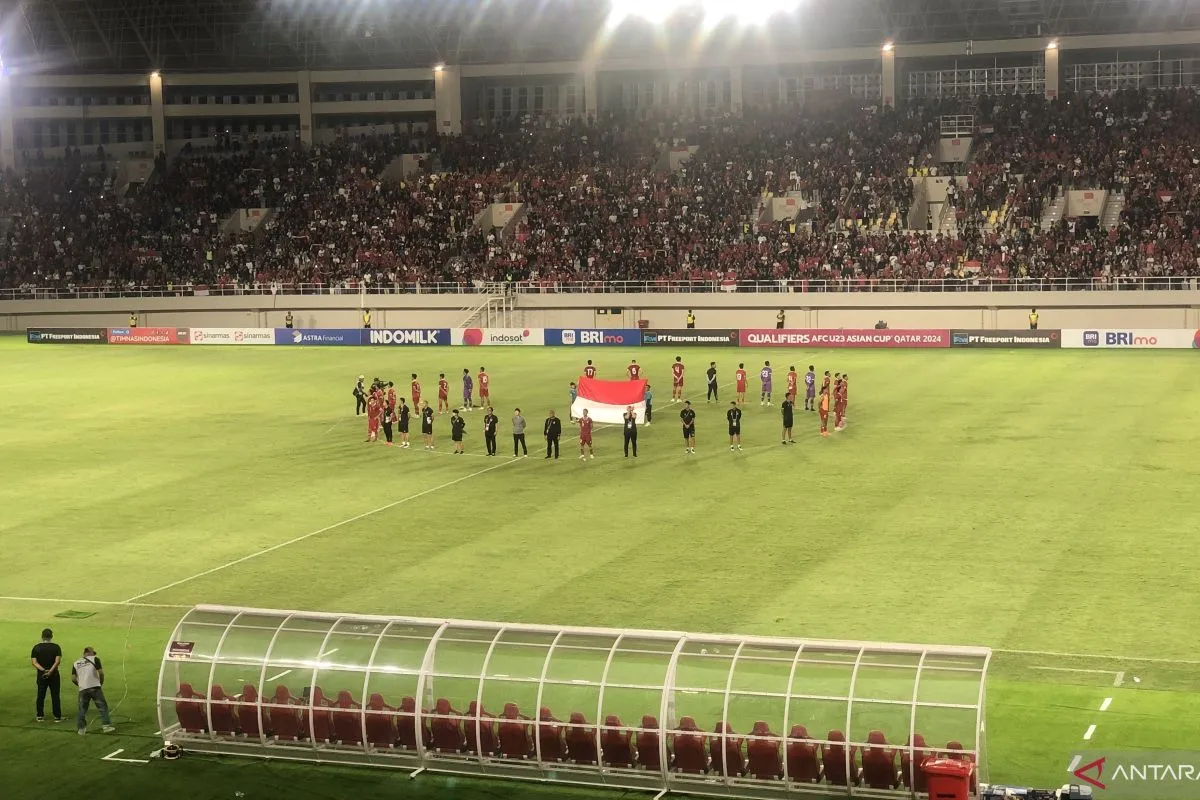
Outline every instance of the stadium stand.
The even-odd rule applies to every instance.
[[[810,116],[786,110],[670,121],[653,115],[612,114],[590,121],[526,118],[475,129],[461,137],[360,136],[303,149],[293,143],[262,143],[221,151],[186,151],[169,162],[161,157],[151,181],[133,197],[114,197],[110,164],[78,152],[0,184],[0,215],[10,219],[1,254],[3,287],[32,295],[37,288],[116,291],[148,287],[293,290],[300,285],[398,291],[413,284],[441,282],[466,288],[492,281],[526,281],[548,288],[565,281],[657,280],[742,281],[841,281],[853,289],[881,280],[1082,278],[1111,283],[1150,276],[1168,280],[1199,274],[1194,230],[1200,167],[1187,134],[1200,120],[1197,92],[1188,88],[1082,95],[1055,104],[1035,95],[986,96],[973,102],[976,146],[965,164],[939,166],[933,160],[940,115],[963,109],[950,101],[914,103],[899,111],[852,106]],[[954,217],[948,227],[912,227],[913,180],[952,167],[963,174],[947,198]],[[1073,187],[1114,193],[1124,204],[1107,229],[1097,217],[1059,216],[1062,194]],[[759,211],[774,196],[800,197],[807,209],[798,219],[765,223]],[[517,221],[498,230],[479,224],[480,211],[497,202],[521,204]],[[397,155],[428,151],[423,168],[403,179],[381,177]],[[270,209],[259,228],[229,233],[228,217],[240,209]],[[684,146],[693,151],[673,169],[664,168],[664,154]]]

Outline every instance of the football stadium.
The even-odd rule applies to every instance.
[[[0,635],[0,790],[109,798],[592,798],[637,797],[1194,800],[1200,793],[1200,667],[1200,542],[1200,6],[1188,0],[742,0],[194,0],[43,0],[0,3]]]

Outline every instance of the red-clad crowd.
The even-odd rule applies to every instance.
[[[0,180],[0,286],[33,292],[36,288],[127,290],[143,287],[288,288],[301,284],[332,289],[404,290],[414,284],[447,284],[468,290],[486,281],[530,281],[548,286],[581,281],[656,280],[836,282],[839,286],[939,278],[975,283],[996,279],[1082,278],[1107,283],[1154,276],[1165,280],[1200,275],[1198,209],[1200,162],[1191,134],[1200,127],[1200,94],[1183,89],[1074,96],[1053,104],[1034,94],[976,98],[967,109],[959,102],[909,104],[895,112],[846,104],[697,118],[609,115],[590,121],[525,118],[472,127],[464,136],[409,135],[347,138],[305,149],[290,141],[160,158],[149,181],[134,192],[119,187],[113,161],[73,155]],[[939,173],[963,176],[947,199],[957,220],[953,230],[914,230],[914,176]],[[1042,221],[1058,196],[1074,188],[1122,193],[1125,206],[1111,228],[1094,217]],[[975,127],[970,157],[961,165],[936,164],[940,117],[972,112]],[[767,197],[797,197],[803,210],[797,219],[767,224]],[[524,204],[506,225],[495,228],[480,216],[493,203]],[[258,228],[244,234],[231,216],[240,209],[267,209]],[[425,154],[415,163],[396,169],[400,154]]]

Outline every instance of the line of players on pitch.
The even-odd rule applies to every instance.
[[[376,442],[382,427],[388,446],[393,444],[392,426],[397,424],[401,448],[408,448],[411,412],[405,399],[399,398],[392,382],[375,378],[368,392],[363,385],[365,377],[360,375],[353,392],[357,403],[356,413],[366,412],[368,419],[368,442]],[[820,436],[829,436],[829,416],[834,415],[834,431],[845,430],[848,404],[848,374],[824,372],[819,390],[815,367],[810,365],[804,379],[806,393],[803,410],[820,414]],[[476,380],[479,387],[479,407],[487,410],[484,421],[485,435],[494,442],[498,420],[490,404],[490,377],[482,366],[474,381],[468,369],[464,369],[462,379],[463,405],[466,410],[475,409],[473,393]],[[687,454],[695,453],[695,414],[690,401],[683,399],[686,368],[678,355],[672,365],[672,401],[685,403],[680,415]],[[749,376],[744,363],[739,363],[735,375],[735,399],[726,413],[730,450],[741,450],[741,406],[745,405]],[[788,367],[784,399],[781,405],[782,425],[781,444],[794,444],[794,410],[800,377],[793,365]],[[451,409],[448,401],[449,385],[444,373],[439,373],[437,414],[451,413],[451,435],[455,453],[462,453],[466,424],[459,408]],[[421,399],[421,386],[416,373],[412,373],[410,388],[414,408],[419,411],[425,450],[434,450],[433,424],[435,413],[432,407]],[[759,372],[761,406],[771,406],[773,392],[773,369],[767,360]],[[584,447],[592,454],[592,420],[585,410],[582,417],[570,420],[580,426],[580,458],[584,459]],[[706,373],[707,402],[719,402],[716,362],[711,362]],[[654,394],[646,383],[644,425],[651,425]],[[641,380],[642,366],[634,358],[625,369],[630,380]],[[599,370],[589,358],[582,372],[587,378],[595,378]],[[576,398],[576,383],[571,381],[569,391],[572,404]],[[518,408],[513,420],[521,416]],[[626,417],[634,414],[631,406]]]

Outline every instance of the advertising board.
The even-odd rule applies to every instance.
[[[545,344],[544,329],[538,328],[460,328],[450,330],[451,344],[471,346],[539,346]]]
[[[726,329],[716,330],[688,329],[658,329],[641,331],[641,345],[649,346],[737,346],[740,340],[739,331]]]
[[[942,329],[741,329],[739,344],[744,347],[801,347],[824,348],[945,348],[950,346],[950,331]]]
[[[950,346],[955,347],[1014,349],[1032,349],[1059,348],[1061,344],[1061,330],[951,330],[950,335]]]
[[[272,345],[276,344],[274,328],[190,328],[190,343],[194,345]]]
[[[1069,329],[1062,331],[1062,347],[1067,348],[1112,349],[1200,349],[1200,330],[1186,329]]]
[[[373,329],[366,331],[365,339],[367,344],[376,345],[399,346],[442,346],[451,344],[451,329],[442,329],[422,328],[420,329]]]
[[[364,343],[366,330],[362,329],[297,329],[275,328],[275,345],[282,345],[327,346],[334,345],[360,345]]]
[[[190,328],[145,327],[137,328],[108,328],[108,343],[123,345],[185,345],[190,343]]]
[[[545,345],[554,346],[637,346],[641,344],[641,329],[562,329],[552,328],[544,330]]]
[[[28,343],[47,344],[105,344],[108,340],[108,330],[103,328],[27,328],[27,339]]]

